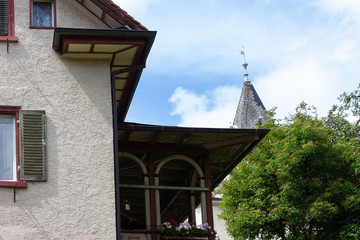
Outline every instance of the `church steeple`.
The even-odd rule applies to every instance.
[[[244,62],[243,66],[245,71],[243,87],[234,120],[233,124],[239,128],[256,128],[258,123],[261,124],[270,119],[270,117],[266,111],[266,110],[252,83],[251,82],[248,77],[247,68],[248,64],[246,62],[245,55],[245,51],[241,51],[241,53],[244,57]]]

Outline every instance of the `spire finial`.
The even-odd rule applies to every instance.
[[[245,55],[245,49],[243,45],[243,51],[240,51],[243,56],[244,60],[244,64],[242,65],[244,68],[245,72],[244,76],[244,80],[245,82],[249,82],[247,70],[248,63],[247,65]]]

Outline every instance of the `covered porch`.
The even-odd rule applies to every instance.
[[[158,230],[160,225],[173,219],[178,223],[186,221],[195,223],[195,208],[201,203],[202,223],[207,223],[216,229],[213,223],[212,202],[212,191],[227,175],[251,150],[267,133],[267,129],[238,129],[190,128],[147,125],[123,122],[119,123],[118,136],[118,150],[120,185],[121,221],[121,229],[123,237],[136,235],[141,239],[157,239],[161,237]],[[167,239],[174,239],[179,236],[166,236]],[[210,239],[214,236],[210,234],[205,237]],[[200,238],[198,236],[194,236],[190,239]]]

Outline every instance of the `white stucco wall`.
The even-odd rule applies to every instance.
[[[213,199],[212,201],[213,205],[212,208],[213,212],[214,226],[215,231],[217,232],[216,239],[221,240],[233,240],[233,238],[229,236],[227,232],[226,227],[225,221],[219,218],[220,213],[221,215],[221,210],[219,206],[218,207],[219,201],[218,199]],[[197,207],[196,210],[196,222],[197,224],[201,224],[201,211],[200,207]]]
[[[115,239],[115,205],[113,155],[113,142],[109,61],[83,61],[66,59],[52,49],[53,30],[37,29],[29,29],[29,0],[15,0],[15,30],[20,42],[10,43],[8,54],[6,42],[0,42],[0,105],[20,106],[25,110],[45,110],[47,125],[47,148],[48,182],[28,183],[27,189],[16,189],[16,202],[14,202],[14,188],[0,188],[0,240],[37,239]],[[104,26],[81,12],[68,0],[57,0],[57,22],[59,27],[99,28]]]

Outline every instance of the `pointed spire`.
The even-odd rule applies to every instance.
[[[234,120],[233,125],[239,128],[256,128],[258,123],[262,124],[265,121],[270,119],[270,117],[267,113],[265,108],[252,83],[248,78],[247,68],[248,64],[246,62],[245,56],[245,52],[241,50],[241,53],[244,57],[244,62],[243,66],[245,70],[243,87]],[[244,46],[243,49],[244,51]]]
[[[243,45],[243,51],[240,51],[243,56],[244,60],[244,62],[242,66],[244,67],[245,72],[244,76],[244,80],[245,82],[249,82],[247,70],[248,63],[247,65],[245,54],[245,49]]]

